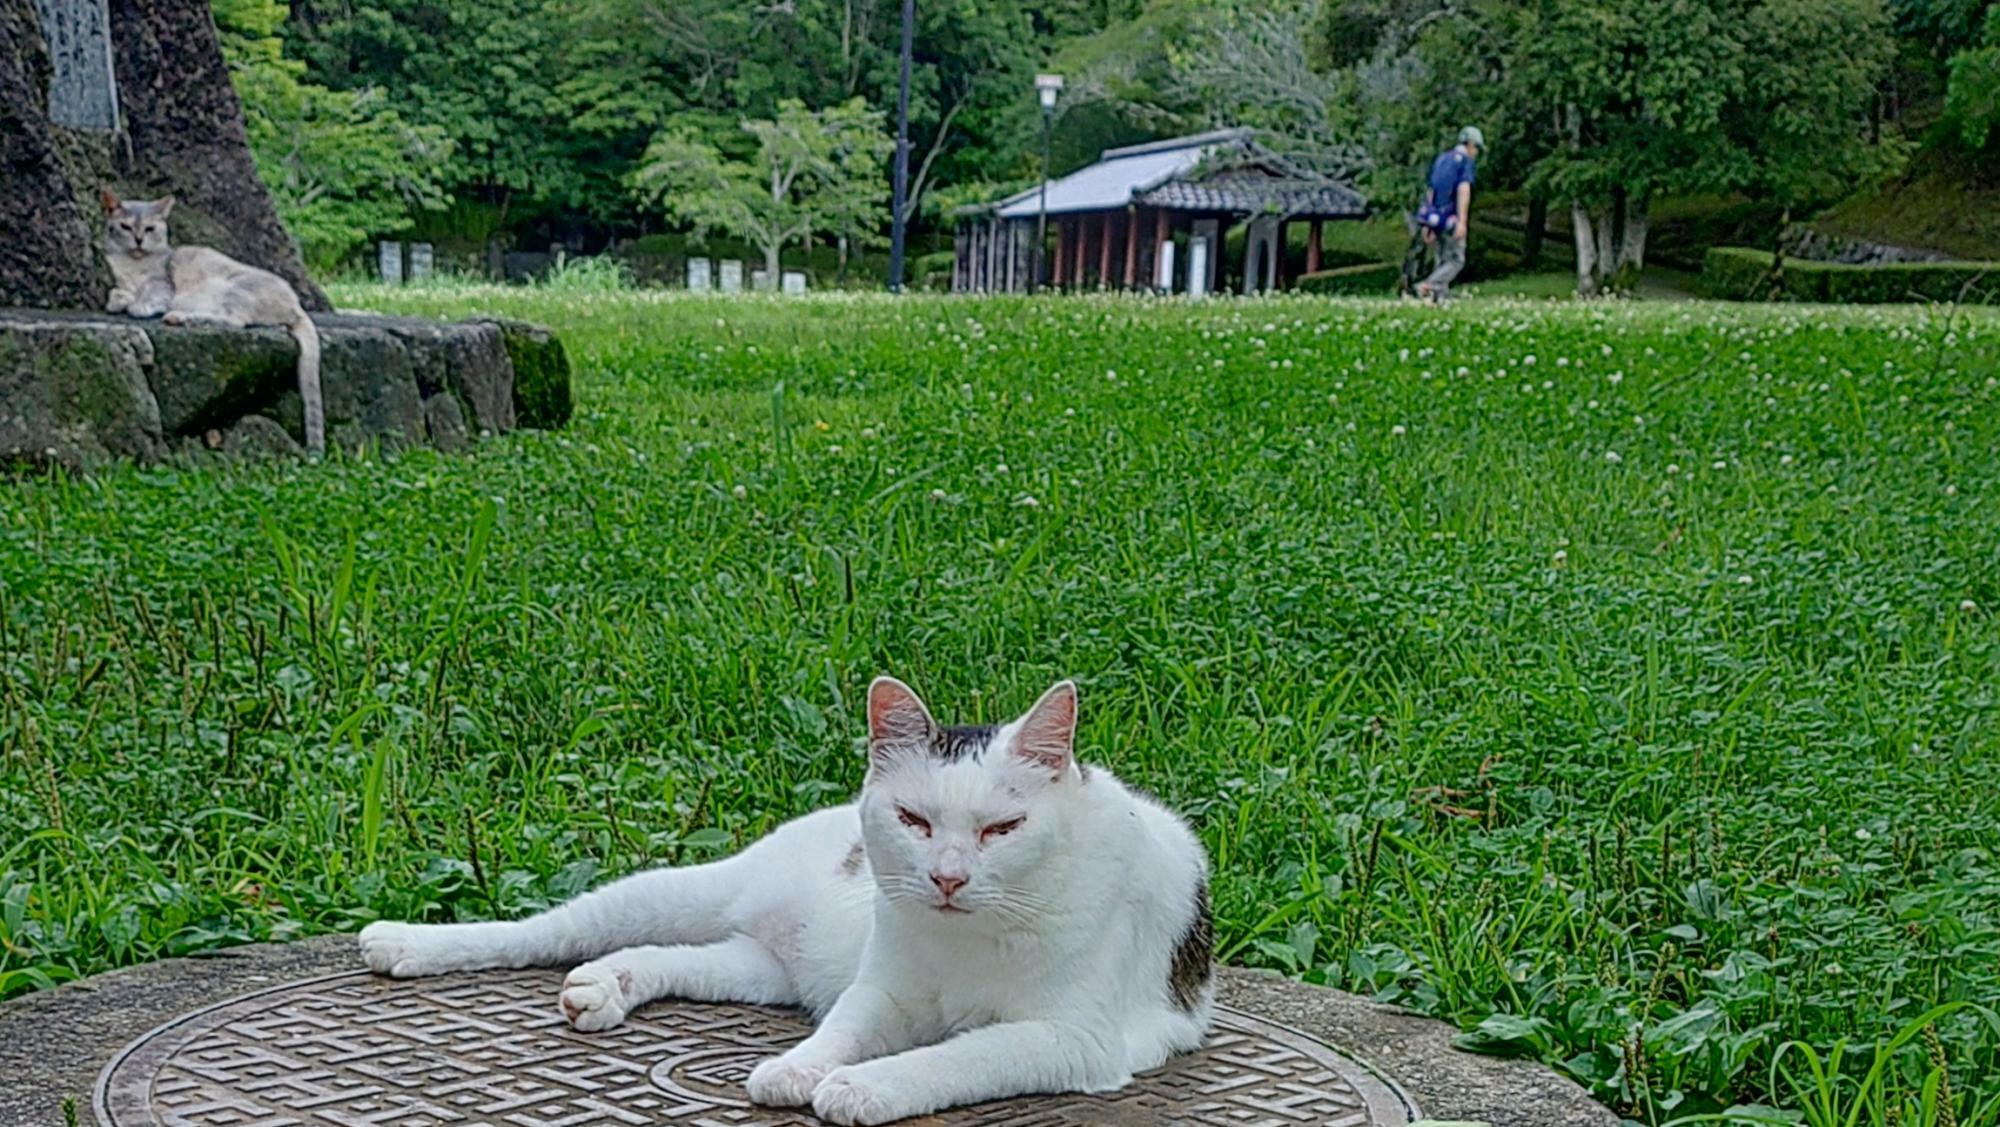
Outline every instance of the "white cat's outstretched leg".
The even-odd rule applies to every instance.
[[[746,935],[706,946],[654,946],[629,948],[579,966],[568,974],[559,1003],[565,1015],[578,1030],[593,1031],[614,1027],[636,1006],[659,997],[676,997],[696,1001],[780,1005],[797,1004],[797,992],[783,965],[762,945]]]
[[[734,931],[727,919],[730,905],[750,881],[741,855],[710,864],[688,868],[655,870],[630,876],[525,921],[432,925],[381,922],[368,925],[359,935],[361,954],[371,970],[399,978],[486,968],[564,965],[647,944],[713,944],[730,937]]]
[[[881,1124],[959,1106],[1022,1095],[1114,1090],[1131,1078],[1105,1039],[1075,1026],[1049,1020],[1002,1023],[971,1030],[943,1042],[835,1069],[824,1077],[812,1095],[814,1114],[836,1125]]]

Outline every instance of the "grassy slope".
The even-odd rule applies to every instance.
[[[714,856],[857,784],[857,695],[875,672],[898,671],[958,718],[1003,716],[1062,673],[1084,682],[1083,750],[1185,810],[1214,854],[1220,952],[1441,1014],[1565,1067],[1644,1120],[1775,1094],[1765,1065],[1785,1039],[1869,1038],[1938,999],[2000,1000],[2000,862],[1994,855],[2000,520],[2000,318],[1909,311],[1479,302],[1443,312],[1386,303],[689,299],[681,296],[347,290],[345,302],[445,314],[494,309],[559,324],[581,366],[579,419],[567,434],[520,434],[454,460],[423,451],[304,467],[159,469],[7,486],[0,512],[0,874],[0,993],[165,953],[395,917],[511,916],[564,897],[608,873]],[[1961,1014],[1944,1029],[1960,1091],[2000,1092],[1995,1038]]]
[[[1966,158],[1935,151],[1922,154],[1903,178],[1875,192],[1860,195],[1841,204],[1814,220],[1813,226],[1830,234],[1907,246],[1932,249],[1970,260],[2000,259],[2000,187],[1992,167],[1979,167]]]

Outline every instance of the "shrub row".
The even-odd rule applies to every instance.
[[[1714,247],[1705,255],[1700,284],[1705,295],[1726,300],[1777,300],[1834,303],[1889,303],[1915,301],[1959,301],[2000,305],[2000,262],[1899,263],[1865,266],[1821,262],[1787,257],[1783,264],[1779,293],[1772,294],[1773,257],[1770,251],[1737,247]]]
[[[1334,295],[1376,295],[1394,293],[1400,280],[1400,266],[1395,263],[1376,262],[1350,266],[1301,275],[1294,286],[1299,292]]]

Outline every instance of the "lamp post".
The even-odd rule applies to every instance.
[[[1042,165],[1039,198],[1037,236],[1032,249],[1030,280],[1030,293],[1036,292],[1040,286],[1042,270],[1042,257],[1046,240],[1047,200],[1047,187],[1050,174],[1052,119],[1058,95],[1064,84],[1063,76],[1055,74],[1039,74],[1034,78],[1043,119],[1042,144]]]
[[[897,119],[897,131],[892,200],[892,238],[889,287],[892,293],[899,293],[903,290],[906,228],[909,141],[908,135],[909,95],[913,48],[914,0],[903,0],[900,53],[900,80]]]

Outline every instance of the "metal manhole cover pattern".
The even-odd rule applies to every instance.
[[[643,1006],[613,1031],[579,1034],[558,1015],[559,973],[531,970],[396,981],[360,972],[292,983],[219,1004],[168,1023],[134,1042],[107,1066],[98,1081],[95,1110],[104,1127],[638,1127],[799,1127],[819,1122],[809,1115],[750,1106],[741,1086],[754,1063],[805,1037],[811,1027],[795,1012],[747,1006],[658,1002]],[[1240,1127],[1367,1127],[1410,1123],[1416,1110],[1402,1093],[1353,1059],[1293,1030],[1221,1008],[1210,1044],[1108,1096],[1037,1097],[964,1108],[915,1121],[930,1127],[1066,1127],[1174,1124]]]

